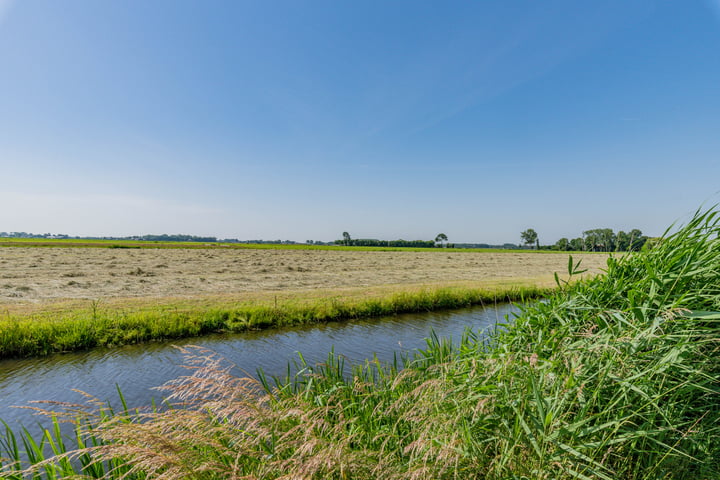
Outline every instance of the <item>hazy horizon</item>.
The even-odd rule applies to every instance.
[[[639,229],[647,236],[658,236],[673,222],[686,220],[697,208],[718,202],[720,132],[720,0],[579,3],[568,0],[541,2],[269,2],[175,0],[107,2],[84,0],[0,0],[0,230],[102,237],[176,233],[223,238],[333,241],[347,231],[355,238],[432,239],[442,231],[454,243],[520,243],[520,231],[533,227],[544,245],[594,228]]]

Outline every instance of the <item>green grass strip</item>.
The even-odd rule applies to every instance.
[[[95,308],[59,314],[59,318],[48,318],[42,314],[17,316],[11,314],[0,318],[0,358],[39,356],[55,353],[198,336],[218,332],[236,332],[396,314],[466,307],[476,305],[533,298],[547,294],[550,290],[533,287],[511,287],[503,290],[489,290],[466,288],[445,288],[393,293],[385,297],[360,299],[322,298],[304,301],[297,299],[274,304],[250,303],[227,306],[179,310],[171,305],[162,305],[139,311],[124,311],[120,309],[99,309]]]
[[[371,246],[317,245],[298,244],[242,243],[200,242],[124,240],[84,239],[53,239],[31,238],[0,238],[0,248],[20,247],[25,248],[95,248],[118,249],[226,249],[249,250],[308,250],[341,251],[408,252],[465,253],[469,252],[482,253],[543,253],[547,254],[570,253],[595,254],[606,254],[606,252],[571,252],[552,250],[487,248],[443,248],[437,247],[431,248],[411,247]]]

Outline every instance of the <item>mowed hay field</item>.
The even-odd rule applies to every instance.
[[[418,251],[371,251],[207,249],[133,249],[0,247],[0,301],[5,309],[13,310],[24,305],[41,305],[71,299],[136,299],[189,298],[221,295],[242,298],[264,293],[296,292],[317,295],[323,291],[330,291],[389,287],[394,290],[427,286],[464,285],[484,286],[521,284],[526,285],[551,286],[554,272],[562,274],[567,271],[568,253],[508,252],[475,252],[446,250]],[[607,256],[603,254],[576,254],[572,257],[591,273],[599,273],[605,267]]]

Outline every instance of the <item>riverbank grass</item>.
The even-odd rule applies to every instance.
[[[84,305],[65,308],[39,310],[24,314],[10,313],[0,316],[0,358],[38,356],[54,353],[199,336],[212,333],[237,332],[415,312],[466,307],[476,305],[536,298],[547,293],[549,288],[511,285],[477,288],[463,286],[427,287],[406,290],[378,289],[368,292],[325,292],[321,295],[264,296],[245,302],[233,301],[227,297],[209,298],[193,301],[184,300],[117,304],[104,304],[100,302],[88,302]]]

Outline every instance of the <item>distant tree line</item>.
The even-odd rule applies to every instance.
[[[135,240],[146,241],[169,242],[201,242],[214,243],[218,241],[217,237],[206,236],[198,236],[183,234],[161,234],[159,235],[145,235],[131,238]]]
[[[563,250],[594,251],[598,252],[635,251],[641,250],[648,240],[648,237],[642,234],[641,230],[633,228],[630,232],[620,231],[616,233],[610,228],[598,228],[584,231],[582,237],[572,239],[562,238],[550,249],[557,250]]]
[[[334,241],[335,245],[368,247],[396,247],[419,248],[432,248],[437,247],[454,248],[453,244],[448,243],[448,238],[444,233],[438,234],[434,240],[402,240],[404,239],[394,240],[364,239],[353,239],[348,232],[343,232],[343,238]]]
[[[498,244],[476,243],[455,243],[453,248],[472,249],[518,249],[521,247],[517,244],[511,243]]]
[[[633,229],[628,232],[623,231],[615,232],[608,228],[597,228],[584,231],[581,237],[571,239],[562,238],[553,245],[540,245],[538,234],[533,228],[521,232],[521,239],[526,248],[531,247],[547,250],[566,251],[622,252],[639,250],[650,240],[638,229]],[[0,232],[0,238],[74,239],[79,240],[123,240],[165,242],[179,242],[277,244],[297,244],[290,240],[253,240],[221,239],[211,236],[199,236],[184,234],[169,234],[115,237],[71,236],[64,234],[54,234],[50,233],[36,234],[24,232]],[[510,243],[495,245],[480,243],[472,243],[454,244],[448,243],[448,237],[443,233],[438,234],[434,240],[405,240],[353,239],[348,232],[343,232],[343,238],[330,242],[307,240],[305,244],[316,245],[338,245],[372,247],[395,247],[428,248],[438,247],[453,248],[499,248],[510,249],[523,247]]]
[[[38,234],[23,232],[0,232],[0,238],[42,238],[49,239],[47,238],[56,239],[61,239],[78,238],[76,237],[71,237],[67,235],[63,234],[52,234],[50,233]]]
[[[71,236],[63,234],[53,234],[49,233],[41,234],[35,234],[23,232],[0,232],[0,238],[59,239],[90,240],[123,240],[163,242],[218,242],[217,237],[203,236],[198,236],[183,234],[170,234],[117,237],[109,236],[104,237],[90,236]]]
[[[297,244],[299,243],[291,240],[282,240],[278,239],[274,240],[264,240],[258,239],[246,240],[242,240],[232,238],[228,239],[223,239],[217,240],[221,243],[226,243],[249,244]]]
[[[370,247],[403,247],[426,248],[433,248],[441,245],[432,240],[405,240],[401,239],[397,240],[362,239],[351,239],[347,240],[343,239],[337,239],[334,243],[338,245]],[[452,248],[453,244],[446,244],[445,246]]]
[[[184,234],[168,234],[132,236],[71,236],[64,234],[54,234],[50,233],[36,234],[24,232],[0,232],[0,238],[50,239],[96,240],[138,241],[157,242],[175,242],[230,243],[274,244],[294,244],[298,243],[290,240],[240,240],[232,238],[228,239],[219,239],[213,236],[199,236]],[[323,242],[316,242],[317,245]]]

